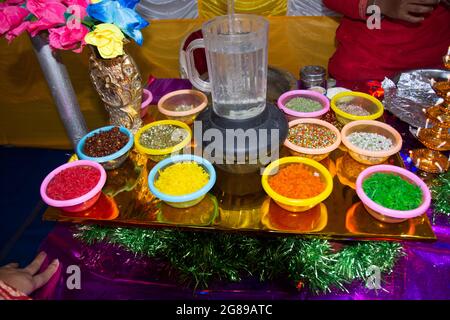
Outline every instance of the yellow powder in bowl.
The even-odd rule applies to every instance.
[[[209,182],[209,175],[202,166],[195,162],[179,162],[159,171],[159,176],[155,182],[155,187],[161,192],[168,195],[179,196],[193,193],[204,187]]]

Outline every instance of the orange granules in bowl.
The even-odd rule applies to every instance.
[[[272,189],[279,194],[285,197],[293,199],[305,199],[314,197],[323,192],[326,186],[320,177],[320,173],[309,167],[302,164],[292,164],[281,168],[274,176],[269,177],[268,182]]]

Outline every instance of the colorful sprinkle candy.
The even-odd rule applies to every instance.
[[[288,140],[292,143],[300,147],[315,149],[320,149],[328,147],[332,145],[336,141],[336,137],[335,133],[326,127],[320,125],[314,124],[299,124],[289,129],[289,133]]]

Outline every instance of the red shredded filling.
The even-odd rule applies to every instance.
[[[90,166],[77,166],[69,168],[63,170],[54,176],[52,180],[48,184],[46,192],[48,197],[55,200],[68,200],[80,197],[93,189],[97,184],[100,178],[100,171]]]

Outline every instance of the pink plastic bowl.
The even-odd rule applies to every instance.
[[[43,181],[40,188],[40,193],[43,200],[46,203],[50,206],[60,208],[65,211],[70,212],[77,212],[89,209],[89,208],[95,204],[99,197],[102,189],[106,181],[106,171],[100,164],[89,160],[79,160],[62,165],[50,172]],[[96,186],[89,192],[77,198],[66,200],[55,200],[47,196],[46,191],[49,183],[55,175],[62,171],[62,170],[80,165],[93,167],[100,171],[100,178]]]
[[[429,188],[427,186],[419,177],[407,170],[396,166],[388,165],[377,165],[368,168],[361,172],[356,181],[356,192],[367,210],[373,217],[383,222],[392,223],[398,223],[424,214],[430,206],[431,202],[431,196]],[[398,175],[409,182],[417,185],[421,188],[423,196],[422,204],[417,209],[403,211],[386,208],[372,201],[365,193],[362,187],[363,181],[375,173],[389,173]]]
[[[149,90],[145,89],[143,89],[142,101],[140,113],[140,117],[143,118],[147,115],[148,109],[150,104],[153,99],[153,95],[152,94]]]
[[[327,113],[330,109],[330,103],[328,99],[325,95],[314,91],[308,90],[294,90],[285,93],[279,97],[277,104],[280,109],[287,115],[289,120],[293,120],[299,118],[317,118]],[[292,99],[297,97],[301,97],[311,99],[321,103],[323,109],[313,112],[300,112],[292,110],[286,107],[286,104]]]

